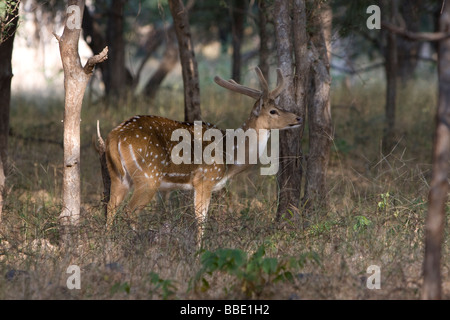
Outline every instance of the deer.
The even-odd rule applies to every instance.
[[[248,163],[249,151],[246,152],[244,163],[228,162],[198,163],[185,163],[175,164],[172,158],[174,149],[178,142],[171,139],[172,135],[176,130],[181,129],[189,133],[194,133],[194,125],[200,123],[202,133],[209,129],[219,130],[215,125],[199,121],[194,123],[177,121],[154,115],[136,115],[121,123],[108,134],[106,141],[106,162],[111,181],[109,202],[107,204],[107,229],[110,230],[119,206],[132,188],[134,189],[130,200],[124,209],[127,214],[133,215],[142,210],[152,199],[158,190],[163,191],[180,189],[194,191],[195,218],[197,222],[197,243],[203,238],[204,228],[212,193],[223,188],[227,181],[253,164]],[[296,127],[302,124],[302,118],[293,113],[284,110],[277,105],[276,101],[284,89],[285,83],[281,70],[277,68],[277,87],[270,92],[268,84],[260,69],[256,66],[255,70],[261,86],[261,90],[254,89],[237,83],[233,80],[225,80],[218,76],[214,76],[215,83],[224,88],[236,93],[242,94],[256,100],[249,116],[240,128],[244,130],[254,129],[257,135],[257,149],[265,149],[270,134],[260,134],[261,130],[284,129]],[[226,131],[220,129],[223,139],[227,135]],[[204,150],[206,144],[202,143],[200,147]],[[246,148],[255,148],[247,143]],[[237,144],[232,148],[237,151]],[[227,156],[224,151],[223,157]]]

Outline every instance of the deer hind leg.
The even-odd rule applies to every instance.
[[[119,206],[125,197],[128,193],[130,188],[128,182],[122,181],[119,177],[115,177],[111,179],[110,199],[107,206],[107,230],[111,230],[113,222]]]
[[[131,220],[131,224],[134,230],[138,229],[137,222],[138,224],[138,213],[151,201],[158,189],[160,183],[144,178],[139,178],[134,180],[135,190],[134,189],[133,194],[127,206],[126,210]]]

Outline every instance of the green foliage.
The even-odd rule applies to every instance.
[[[0,44],[7,40],[9,38],[15,33],[17,25],[17,21],[13,21],[18,19],[18,8],[20,1],[9,0],[4,2],[0,3]]]
[[[380,194],[381,199],[382,200],[378,202],[377,206],[380,211],[386,211],[388,207],[389,203],[388,205],[389,195],[390,197],[389,192],[388,192],[384,194]]]
[[[173,298],[178,288],[174,284],[174,280],[165,279],[161,278],[157,273],[151,272],[148,276],[147,280],[151,286],[148,292],[150,296],[155,295],[165,300]],[[111,287],[110,291],[111,295],[119,294],[123,294],[129,295],[131,291],[131,285],[126,281],[124,282],[117,282]]]
[[[110,291],[111,295],[114,295],[120,293],[126,293],[128,296],[130,293],[131,287],[129,283],[127,282],[117,282],[111,287]]]
[[[372,225],[372,221],[370,220],[366,217],[362,215],[359,215],[355,217],[355,219],[356,221],[353,226],[353,231],[357,232],[358,233],[364,232],[368,227]]]
[[[216,273],[229,275],[233,280],[228,283],[232,284],[224,289],[227,291],[239,291],[249,298],[255,296],[259,297],[268,284],[286,281],[293,282],[294,278],[293,272],[304,267],[309,260],[319,264],[320,262],[319,256],[313,252],[302,254],[297,257],[275,258],[266,256],[266,247],[263,243],[250,257],[244,250],[222,248],[215,251],[205,251],[201,257],[201,268],[191,282],[195,289],[204,292],[211,288],[210,282],[206,276],[207,275],[211,277]]]
[[[333,226],[338,224],[338,222],[334,220],[327,220],[310,226],[308,230],[308,234],[313,236],[317,236],[321,234],[328,233],[331,229]]]
[[[176,292],[177,289],[175,285],[174,286],[174,281],[167,279],[162,279],[157,273],[153,272],[152,271],[149,275],[150,282],[152,286],[149,292],[149,293],[154,294],[159,294],[162,298],[162,299],[166,300],[174,296]]]

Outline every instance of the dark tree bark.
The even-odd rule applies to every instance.
[[[394,132],[395,128],[396,95],[397,87],[397,59],[398,55],[397,50],[397,39],[396,34],[392,32],[388,32],[387,37],[387,46],[385,54],[386,91],[385,119],[385,123],[382,142],[383,152],[386,154],[390,152],[394,146],[395,140]],[[398,0],[388,0],[390,16],[390,21],[394,22],[398,14]]]
[[[279,0],[274,3],[275,28],[276,34],[278,63],[287,79],[286,88],[280,99],[280,106],[301,116],[304,122],[307,113],[309,126],[309,152],[307,158],[306,174],[303,204],[303,208],[320,207],[327,204],[326,175],[332,138],[332,130],[330,106],[330,91],[331,79],[329,69],[329,38],[331,23],[331,13],[326,6],[323,12],[320,3],[311,1],[307,6],[313,10],[306,13],[306,0],[297,0],[285,1]],[[290,217],[287,213],[299,213],[299,208],[303,171],[302,165],[303,155],[301,142],[304,130],[304,123],[300,128],[295,130],[287,130],[280,132],[280,166],[277,178],[280,190],[277,218]],[[309,218],[304,211],[304,218]],[[312,31],[309,36],[307,30]],[[306,108],[308,98],[308,111]],[[306,219],[303,224],[308,224]]]
[[[6,10],[5,15],[0,22],[0,30],[1,34],[0,45],[0,222],[1,218],[3,205],[3,195],[5,183],[5,173],[7,166],[7,152],[8,146],[9,124],[11,89],[11,81],[13,76],[12,71],[12,57],[13,45],[19,19],[19,5],[20,1],[8,1],[5,2]]]
[[[189,24],[188,11],[181,0],[169,0],[169,5],[172,16],[173,17],[175,30],[178,42],[179,54],[182,67],[182,71],[184,87],[185,117],[185,121],[192,122],[196,120],[201,120],[200,97],[200,93],[197,62],[195,56],[193,44]]]
[[[428,211],[425,224],[425,256],[423,269],[424,271],[424,280],[422,290],[422,299],[440,299],[442,296],[441,271],[441,250],[444,236],[445,212],[449,188],[448,181],[448,177],[450,157],[450,37],[439,42],[438,54],[439,92],[435,134],[433,148],[433,155],[432,178],[430,185]],[[450,32],[450,3],[447,1],[440,18],[440,32]]]
[[[288,1],[276,0],[274,6],[275,28],[277,47],[278,65],[286,79],[285,91],[281,94],[279,104],[283,109],[295,113],[305,119],[305,104],[307,81],[309,71],[308,52],[307,48],[308,40],[306,32],[306,19],[305,4],[303,0],[294,0],[292,13]],[[302,150],[301,141],[304,129],[303,123],[300,128],[280,131],[280,160],[277,180],[279,187],[277,218],[290,217],[289,210],[294,214],[299,206],[302,178]],[[293,13],[293,19],[290,18]]]
[[[107,59],[108,48],[106,46],[101,53],[88,59],[84,67],[81,64],[78,52],[78,44],[81,32],[81,23],[85,5],[84,0],[70,0],[68,4],[68,12],[63,33],[61,37],[55,35],[59,43],[60,53],[64,71],[65,104],[64,119],[64,157],[63,180],[63,207],[60,216],[61,235],[64,244],[69,240],[72,232],[72,227],[77,225],[80,217],[81,199],[80,192],[81,188],[80,173],[80,123],[82,103],[83,98],[86,87],[91,76],[95,65]]]
[[[330,54],[326,39],[326,24],[324,20],[326,16],[320,7],[316,6],[312,15],[311,25],[314,32],[311,36],[311,46],[310,51],[312,59],[311,86],[310,91],[311,97],[308,110],[309,136],[309,150],[307,158],[307,165],[305,185],[304,208],[309,208],[312,206],[319,208],[327,205],[327,199],[326,176],[332,139],[332,131],[330,97],[331,78],[329,68],[329,58]]]
[[[242,0],[233,0],[231,7],[230,5],[231,10],[232,42],[233,51],[232,58],[232,74],[231,78],[240,84],[241,68],[241,60],[242,62],[241,54],[241,46],[243,38],[244,32],[245,13],[246,7],[246,1]]]

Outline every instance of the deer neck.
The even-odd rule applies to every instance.
[[[260,130],[257,124],[257,118],[252,114],[242,125],[239,129],[240,129],[244,132],[253,131],[256,133],[256,143],[252,143],[250,142],[245,144],[245,164],[235,163],[226,165],[230,176],[241,172],[245,170],[250,167],[254,163],[249,163],[249,155],[252,154],[257,155],[258,159],[266,148],[270,134],[270,130]],[[240,146],[235,142],[235,149]]]

